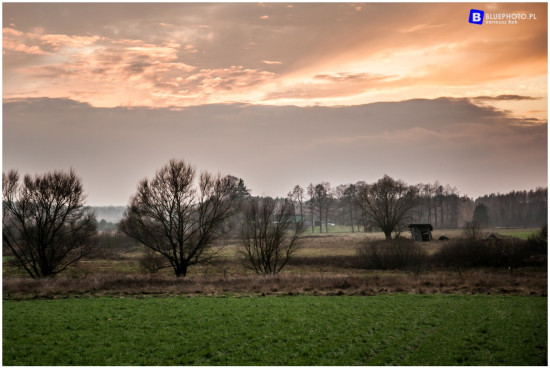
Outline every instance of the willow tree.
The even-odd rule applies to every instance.
[[[213,175],[204,171],[199,176],[198,187],[195,183],[196,174],[195,169],[184,161],[172,159],[168,164],[161,168],[152,180],[144,179],[138,184],[137,193],[130,199],[130,203],[120,223],[120,230],[140,243],[165,257],[168,267],[172,267],[176,276],[186,277],[188,267],[211,259],[216,253],[212,251],[214,243],[228,232],[227,221],[236,211],[234,204],[236,184],[230,176]]]
[[[23,269],[33,278],[38,277],[53,276],[65,270],[91,252],[96,244],[97,223],[94,214],[84,205],[85,197],[81,180],[72,169],[68,172],[56,171],[33,177],[25,175],[21,183],[17,171],[13,170],[2,175],[3,195],[3,209],[2,228],[3,244],[12,254],[17,265]]]
[[[391,233],[408,218],[409,213],[416,203],[417,199],[417,188],[409,185],[400,180],[396,180],[386,175],[376,182],[366,187],[366,195],[364,197],[364,207],[370,222],[374,225],[378,227],[384,232],[386,239],[391,239]]]

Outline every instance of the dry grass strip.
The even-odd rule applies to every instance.
[[[40,279],[32,279],[24,277],[3,277],[3,299],[55,298],[61,297],[147,295],[203,295],[216,296],[239,295],[371,295],[393,293],[428,294],[502,294],[547,296],[547,272],[538,270],[519,270],[511,274],[489,270],[472,270],[459,273],[447,270],[417,274],[406,272],[372,272],[372,274],[335,274],[315,273],[302,275],[289,273],[272,276],[249,274],[226,276],[196,276],[180,279],[168,276],[151,276],[139,274],[107,274],[89,275],[77,278],[63,277]]]

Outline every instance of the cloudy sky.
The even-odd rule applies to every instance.
[[[547,3],[456,4],[270,3],[167,4],[3,3],[3,170],[14,168],[29,174],[73,167],[83,179],[90,205],[126,204],[141,177],[150,177],[172,157],[185,159],[200,169],[242,177],[254,194],[285,195],[293,186],[328,181],[334,186],[361,180],[372,182],[387,174],[413,184],[438,180],[470,196],[547,186]],[[517,24],[470,24],[467,19],[472,8],[491,14],[516,14]]]

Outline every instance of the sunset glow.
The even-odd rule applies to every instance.
[[[477,27],[466,22],[469,4],[368,4],[358,7],[353,4],[297,4],[289,8],[286,4],[180,4],[148,5],[163,13],[163,18],[141,15],[90,28],[67,25],[64,34],[48,26],[48,22],[28,24],[24,11],[35,4],[5,4],[3,36],[4,76],[4,98],[39,97],[67,97],[99,107],[130,106],[167,107],[236,102],[272,104],[319,105],[361,104],[381,100],[401,100],[418,97],[457,96],[497,95],[517,93],[519,83],[522,94],[541,98],[538,110],[545,110],[546,72],[546,4],[529,4],[529,11],[536,14],[537,19],[512,26]],[[526,5],[495,4],[493,11],[520,12]],[[97,5],[113,16],[120,7],[112,4]],[[49,7],[84,8],[90,5],[50,5]]]
[[[467,125],[475,126],[470,132],[483,131],[478,125],[489,114],[501,117],[514,126],[547,126],[547,3],[500,3],[496,4],[436,3],[294,3],[178,3],[155,4],[151,3],[3,3],[3,104],[48,98],[71,101],[91,109],[116,108],[140,108],[176,111],[222,104],[237,104],[278,107],[348,107],[387,102],[400,102],[418,99],[454,99],[483,114],[471,121],[459,121],[461,132],[423,126],[404,126],[394,131],[371,133],[358,129],[356,134],[344,137],[325,136],[318,138],[331,144],[361,140],[416,140],[411,147],[428,138],[447,140],[450,134],[468,134]],[[519,20],[517,24],[469,24],[469,10],[476,7],[492,14],[510,13],[533,14],[535,19]],[[5,148],[3,163],[33,170],[48,169],[30,158],[26,161]],[[295,178],[277,188],[251,177],[256,190],[283,195],[295,181],[316,179]],[[192,156],[212,167],[214,160],[181,149],[157,158],[155,165],[174,156]],[[244,176],[251,170],[232,162],[226,168]],[[11,132],[11,116],[4,115],[4,143]],[[304,138],[302,147],[288,146],[289,150],[301,150],[319,143]],[[332,179],[340,183],[357,178],[348,173]],[[428,181],[438,177],[436,173],[425,179],[406,174],[404,179]],[[87,166],[81,162],[62,160],[63,164]],[[238,126],[241,116],[225,118]],[[545,142],[539,142],[537,154],[546,150]],[[84,167],[80,170],[90,177],[92,172]],[[544,184],[537,175],[534,186]],[[381,168],[376,175],[386,173]]]

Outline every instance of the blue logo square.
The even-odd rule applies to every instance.
[[[470,11],[469,19],[469,23],[481,25],[483,24],[484,15],[484,11],[480,10],[472,9]]]

